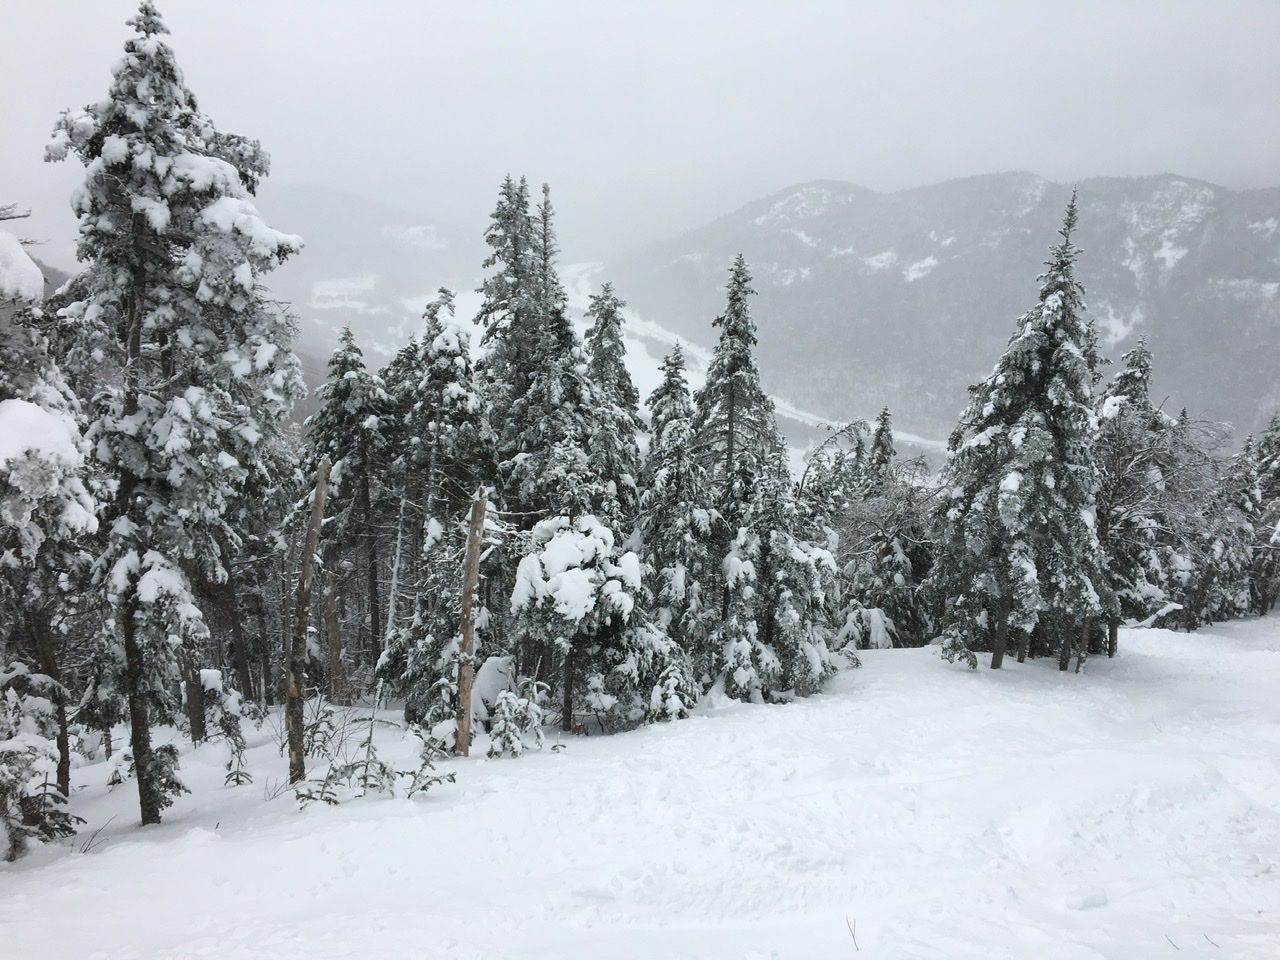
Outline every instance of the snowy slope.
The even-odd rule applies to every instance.
[[[458,780],[418,800],[368,798],[299,812],[288,796],[265,802],[263,784],[280,781],[286,767],[267,731],[249,757],[254,786],[222,788],[220,744],[184,758],[184,775],[197,789],[177,802],[162,826],[139,831],[131,789],[107,793],[102,763],[74,770],[76,810],[102,832],[89,854],[49,847],[0,872],[0,954],[7,958],[309,958],[541,958],[597,960],[683,958],[1043,958],[1275,958],[1280,944],[1280,619],[1236,623],[1190,636],[1155,630],[1124,631],[1118,659],[1090,661],[1086,676],[1062,675],[1048,662],[973,673],[940,662],[932,650],[868,651],[863,669],[840,674],[827,693],[789,706],[707,706],[693,719],[612,737],[570,738],[562,752],[546,750],[515,760],[450,762]],[[384,756],[410,748],[389,725],[383,735]]]

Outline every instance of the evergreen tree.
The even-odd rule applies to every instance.
[[[602,402],[594,408],[595,420],[591,444],[591,455],[594,472],[601,478],[608,503],[596,505],[597,512],[606,515],[615,514],[620,523],[627,525],[635,518],[638,498],[637,485],[640,469],[640,458],[637,435],[643,427],[639,414],[639,396],[625,365],[625,348],[622,332],[624,303],[615,294],[612,285],[605,283],[600,293],[591,297],[586,316],[591,325],[586,340],[589,359],[588,372]]]
[[[751,317],[748,298],[756,292],[750,286],[751,279],[744,257],[739,253],[731,269],[725,310],[712,324],[721,331],[708,371],[705,386],[697,392],[694,424],[698,457],[705,467],[714,493],[714,502],[725,523],[728,539],[732,540],[754,494],[755,483],[777,459],[776,454],[784,448],[775,420],[773,403],[762,388],[753,350],[757,342],[755,325]]]
[[[874,474],[883,474],[888,468],[896,456],[890,411],[886,406],[876,418],[876,425],[873,433],[870,451],[868,455],[868,462],[869,470]]]
[[[802,519],[784,463],[774,463],[759,478],[743,524],[726,567],[738,566],[738,576],[727,577],[731,582],[731,626],[721,631],[726,693],[736,698],[758,701],[812,694],[835,670],[828,646],[829,620],[826,585],[836,571],[831,552],[802,538]],[[750,611],[754,628],[735,636],[732,626]]]
[[[332,465],[328,512],[331,518],[324,531],[324,553],[327,566],[335,566],[344,546],[358,541],[363,543],[366,581],[368,644],[376,659],[385,625],[381,617],[379,541],[377,527],[378,477],[386,459],[389,400],[380,377],[369,372],[350,327],[345,327],[329,362],[326,382],[319,388],[320,408],[306,423],[310,452],[309,475],[323,456],[328,456]]]
[[[444,706],[452,717],[452,698],[456,693],[456,658],[460,620],[461,559],[465,543],[465,521],[471,500],[483,477],[491,473],[492,438],[471,368],[469,331],[454,319],[453,292],[443,289],[424,313],[424,331],[413,343],[416,378],[402,428],[410,445],[408,472],[416,525],[422,529],[417,547],[421,561],[413,585],[412,621],[395,632],[379,664],[379,673],[406,697],[406,708],[411,717],[425,717],[438,699],[437,684],[446,679],[451,691]]]
[[[639,527],[647,581],[653,598],[651,609],[657,627],[688,652],[703,675],[703,685],[710,684],[714,658],[707,642],[719,599],[708,591],[707,582],[715,573],[710,541],[719,517],[712,503],[706,470],[694,453],[693,413],[682,351],[678,344],[662,362],[663,379],[648,399],[650,414],[650,448],[643,472]]]
[[[975,650],[991,649],[993,669],[1000,666],[1010,628],[1027,635],[1037,628],[1056,632],[1064,664],[1085,625],[1102,612],[1100,594],[1106,587],[1093,519],[1098,477],[1092,450],[1097,429],[1092,403],[1091,335],[1084,314],[1083,291],[1073,275],[1078,251],[1070,239],[1078,217],[1074,195],[1041,282],[1039,303],[1022,318],[990,377],[970,389],[970,402],[952,438],[938,514],[939,549],[930,584],[945,606],[945,653],[976,666]]]
[[[184,667],[190,699],[194,657],[207,632],[186,571],[211,583],[226,579],[224,544],[233,536],[226,519],[246,470],[230,452],[246,443],[244,410],[234,397],[254,371],[236,347],[250,341],[245,328],[257,323],[257,279],[301,246],[300,239],[272,231],[258,216],[249,196],[267,169],[267,158],[255,142],[219,133],[185,86],[155,6],[146,0],[129,22],[137,33],[114,68],[107,97],[79,112],[63,114],[46,155],[54,161],[74,153],[87,168],[74,202],[80,225],[78,257],[86,266],[78,286],[84,297],[63,311],[80,323],[78,352],[82,368],[93,365],[118,372],[118,378],[95,397],[87,434],[116,492],[106,511],[106,546],[98,567],[100,583],[113,611],[116,636],[123,649],[133,751],[143,823],[155,823],[177,784],[169,758],[151,750],[151,718],[167,715],[175,648]]]

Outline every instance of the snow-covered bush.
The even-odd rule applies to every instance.
[[[492,758],[508,755],[515,757],[520,756],[526,747],[525,737],[532,734],[536,747],[541,747],[543,742],[542,726],[544,721],[543,703],[549,691],[547,685],[529,678],[523,678],[519,684],[519,693],[508,689],[498,693],[491,712],[490,742],[487,755]]]
[[[74,824],[81,821],[64,810],[66,799],[50,780],[57,767],[56,722],[51,696],[55,685],[47,676],[32,673],[20,662],[0,670],[0,822],[5,832],[5,860],[15,860],[25,852],[31,839],[47,841],[75,834]]]

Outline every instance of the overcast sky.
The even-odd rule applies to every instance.
[[[274,182],[317,184],[379,199],[480,232],[502,174],[510,171],[553,183],[567,257],[588,260],[690,228],[768,192],[808,178],[840,178],[885,191],[978,173],[1024,168],[1058,180],[1105,174],[1180,173],[1237,188],[1280,184],[1280,2],[1115,2],[816,3],[678,2],[304,2],[160,0],[187,81],[220,127],[260,138],[274,156]],[[34,209],[24,233],[48,239],[47,258],[66,263],[73,228],[66,201],[78,172],[41,163],[43,145],[59,110],[101,97],[125,36],[130,0],[0,0],[0,198]]]

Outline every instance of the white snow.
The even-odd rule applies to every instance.
[[[904,269],[902,273],[903,277],[906,282],[913,282],[929,275],[937,265],[939,261],[933,256],[929,256],[914,262]]]
[[[0,468],[5,468],[11,462],[29,453],[34,453],[42,459],[52,461],[67,469],[76,469],[83,461],[77,445],[78,437],[74,422],[67,415],[59,416],[29,401],[21,399],[0,400]]]
[[[223,787],[226,746],[213,742],[183,754],[181,775],[194,792],[179,798],[161,826],[139,830],[132,782],[107,792],[107,763],[74,768],[73,811],[88,819],[80,838],[103,828],[88,854],[66,844],[40,848],[15,866],[0,866],[2,955],[64,960],[215,956],[220,960],[388,958],[565,960],[910,958],[1087,960],[1173,957],[1274,958],[1280,938],[1280,769],[1275,760],[1280,734],[1280,619],[1234,623],[1188,635],[1156,630],[1122,630],[1119,657],[1090,659],[1085,675],[1063,674],[1045,660],[974,672],[941,663],[933,650],[864,650],[862,669],[839,674],[826,693],[780,707],[718,703],[685,720],[609,737],[574,737],[514,760],[486,760],[483,733],[468,759],[447,762],[458,779],[414,800],[373,797],[299,811],[289,794],[267,801],[263,790],[286,771],[270,727],[248,732],[251,786]],[[380,713],[380,755],[407,766],[417,742],[397,732],[398,711]]]
[[[876,273],[891,267],[897,262],[898,258],[896,252],[890,249],[871,256],[862,258],[862,262],[869,272]]]
[[[43,274],[33,260],[29,257],[15,236],[0,230],[0,302],[11,300],[34,302],[41,300],[43,296],[44,282]]]
[[[817,246],[817,241],[808,233],[799,229],[789,228],[782,231],[793,236],[804,245],[812,248]]]
[[[1135,303],[1129,310],[1127,314],[1119,313],[1110,302],[1103,301],[1094,312],[1096,323],[1102,332],[1105,343],[1108,347],[1114,347],[1129,337],[1137,327],[1144,323],[1145,317],[1142,305]]]

